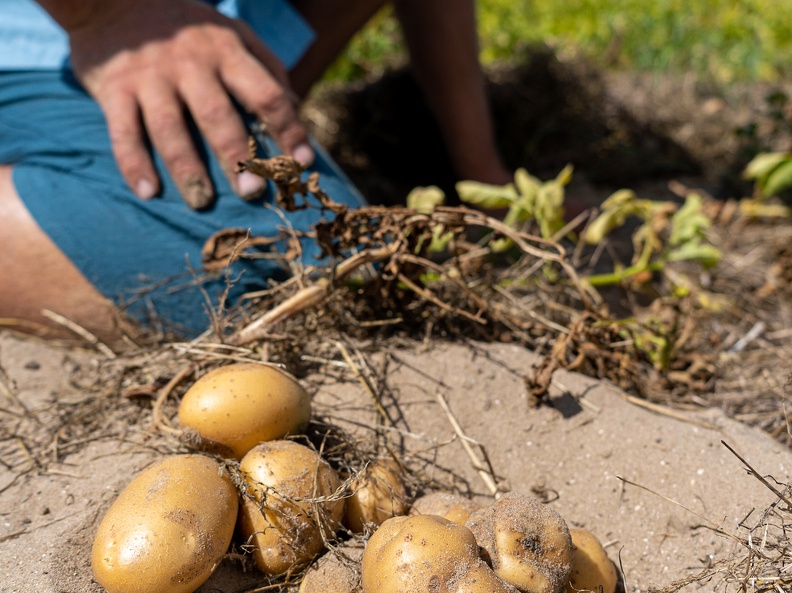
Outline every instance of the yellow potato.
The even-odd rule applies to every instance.
[[[367,526],[375,528],[382,524],[385,520],[392,517],[406,514],[408,509],[406,488],[399,474],[399,466],[393,460],[384,460],[371,463],[351,484],[352,494],[347,500],[345,523],[350,530],[357,533],[362,533]]]
[[[465,525],[472,530],[478,543],[486,552],[496,574],[524,593],[560,593],[570,577],[572,559],[572,545],[567,525],[560,515],[536,499],[508,492],[492,505],[473,512]]]
[[[248,493],[244,498],[240,515],[240,530],[247,542],[253,546],[253,555],[257,565],[266,575],[280,575],[303,567],[319,554],[325,545],[321,535],[331,539],[340,525],[344,512],[344,499],[336,495],[342,483],[336,473],[314,450],[292,441],[276,440],[260,444],[247,453],[239,465],[248,485]],[[317,500],[333,496],[331,500]]]
[[[410,511],[410,515],[428,514],[441,516],[455,523],[464,525],[471,513],[480,508],[482,506],[471,500],[456,494],[444,492],[433,492],[420,497],[414,502]]]
[[[201,455],[176,455],[153,464],[136,476],[112,504],[98,527],[92,550],[92,567],[95,580],[110,593],[192,593],[211,575],[229,546],[237,518],[238,494],[228,477],[222,474],[220,465],[212,459]]]
[[[598,593],[614,593],[618,581],[616,569],[596,536],[587,529],[569,529],[573,546],[572,573],[566,587],[567,593],[575,593],[581,591],[592,591]]]
[[[444,593],[516,593],[515,589],[497,577],[485,562],[479,558],[476,540],[470,530],[441,517],[429,515],[417,515],[412,517],[402,516],[387,519],[370,538],[363,555],[362,568],[363,593],[394,593],[417,592]]]
[[[311,418],[311,402],[308,394],[294,377],[284,371],[274,367],[252,363],[238,363],[214,369],[195,382],[182,398],[178,413],[179,421],[189,437],[197,437],[198,444],[208,449],[239,459],[257,444],[301,432]]]

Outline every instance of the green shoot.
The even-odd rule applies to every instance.
[[[624,225],[628,218],[635,217],[644,222],[634,231],[632,238],[635,252],[634,260],[630,266],[609,273],[589,276],[586,280],[595,287],[617,284],[648,272],[661,271],[667,263],[675,261],[696,261],[706,268],[715,266],[722,254],[708,242],[704,233],[711,223],[702,211],[702,201],[698,194],[690,192],[681,208],[670,202],[660,202],[638,199],[632,190],[619,190],[602,203],[602,212],[584,232],[583,239],[590,244],[597,244],[615,229]]]
[[[792,153],[776,152],[760,153],[747,165],[743,173],[743,178],[755,181],[756,197],[763,200],[776,196],[785,190],[792,188]]]
[[[542,182],[522,168],[518,169],[515,173],[514,183],[501,186],[487,184],[471,181],[464,181],[457,183],[456,188],[461,200],[466,203],[484,209],[508,209],[503,222],[514,228],[519,228],[532,219],[538,223],[542,237],[549,239],[564,226],[564,188],[572,178],[572,165],[567,165],[556,178],[546,182]],[[511,246],[511,241],[507,239],[498,239],[490,245],[495,252],[507,251]]]

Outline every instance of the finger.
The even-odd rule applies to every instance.
[[[241,21],[235,21],[234,25],[245,47],[252,55],[271,75],[286,91],[290,96],[294,103],[299,103],[299,98],[291,91],[290,84],[289,75],[287,70],[280,59],[264,44],[256,33],[245,23]]]
[[[160,192],[160,182],[153,164],[149,149],[146,143],[138,106],[134,96],[130,94],[118,94],[101,101],[101,106],[105,115],[113,154],[121,174],[135,194],[142,199],[151,199]]]
[[[138,98],[147,132],[154,147],[162,158],[171,176],[178,187],[185,201],[194,209],[201,209],[210,205],[215,196],[205,168],[198,154],[184,118],[182,104],[177,95],[175,89],[161,82],[153,82],[139,91]]]
[[[179,90],[198,127],[208,142],[235,191],[244,198],[254,197],[260,194],[265,185],[265,181],[261,177],[248,173],[235,174],[235,167],[237,163],[248,158],[248,132],[228,93],[211,71],[201,69],[197,69],[184,77]]]
[[[242,103],[245,108],[266,124],[267,130],[284,153],[292,156],[304,165],[309,165],[313,162],[314,156],[309,144],[308,135],[297,115],[294,105],[282,86],[259,65],[251,59],[250,63],[243,65],[240,69],[241,74],[224,76],[224,81],[233,95]]]
[[[221,63],[221,75],[223,82],[230,92],[242,103],[245,108],[267,124],[268,131],[284,153],[289,154],[305,165],[309,165],[313,162],[314,154],[309,144],[308,135],[297,114],[295,97],[289,85],[287,73],[281,62],[245,27],[240,27],[240,35],[250,51],[236,54]]]

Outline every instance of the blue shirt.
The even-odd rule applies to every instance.
[[[0,0],[0,70],[44,70],[60,69],[68,66],[69,46],[66,33],[34,0]],[[286,0],[221,0],[213,2],[219,11],[229,17],[244,20],[263,38],[267,39],[270,47],[288,68],[293,67],[313,41],[314,33],[310,27]]]

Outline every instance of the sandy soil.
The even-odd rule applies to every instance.
[[[383,349],[379,363],[384,364],[383,402],[396,423],[411,469],[432,475],[483,502],[492,501],[491,494],[468,457],[437,397],[443,397],[465,433],[486,449],[501,489],[543,497],[573,526],[584,526],[599,535],[613,561],[623,565],[626,591],[645,591],[697,572],[734,552],[734,543],[710,529],[716,526],[731,532],[752,509],[765,509],[775,497],[744,470],[742,464],[720,442],[726,441],[760,472],[788,482],[792,468],[792,453],[761,432],[728,419],[715,410],[679,419],[651,412],[627,401],[624,393],[605,383],[571,373],[557,372],[548,406],[530,408],[523,378],[537,359],[534,354],[516,346],[436,343],[430,348]],[[72,384],[76,369],[91,373],[97,359],[90,353],[63,350],[0,333],[0,367],[5,373],[0,392],[0,555],[0,592],[85,593],[102,591],[91,579],[89,546],[101,515],[136,471],[165,453],[164,441],[150,431],[147,411],[110,431],[99,430],[92,440],[71,450],[49,451],[35,467],[23,448],[37,441],[17,415],[22,403],[33,417],[44,418],[55,402],[77,401],[90,395]],[[335,365],[304,381],[315,391],[315,413],[352,432],[376,416],[369,397],[347,369]],[[227,559],[200,592],[237,593],[262,583],[254,571],[244,572],[239,562]],[[704,590],[723,590],[722,582],[703,583]],[[656,493],[620,481],[619,475]]]

